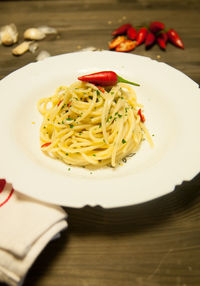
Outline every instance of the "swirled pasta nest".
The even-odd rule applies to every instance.
[[[122,159],[138,151],[145,136],[152,145],[151,138],[147,130],[138,113],[138,109],[143,108],[137,101],[134,90],[127,84],[121,83],[107,89],[88,83],[78,81],[70,86],[60,86],[52,97],[39,99],[38,108],[43,117],[43,121],[40,130],[40,138],[42,151],[54,158],[61,160],[66,164],[91,168],[97,168],[108,165],[114,167],[118,166]]]

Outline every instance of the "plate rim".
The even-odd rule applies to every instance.
[[[175,182],[177,183],[171,182],[171,184],[170,191],[168,186],[167,190],[163,190],[162,194],[159,196],[154,197],[153,195],[151,196],[147,199],[137,201],[136,203],[130,202],[130,204],[119,203],[117,204],[118,205],[107,202],[104,201],[99,203],[94,200],[90,202],[80,202],[75,205],[74,204],[69,202],[63,205],[76,208],[79,208],[87,205],[94,206],[99,205],[105,208],[113,208],[125,206],[142,203],[149,201],[158,197],[163,196],[174,191],[175,187],[185,181],[187,181],[191,179],[199,173],[199,169],[194,169],[188,177],[180,179]],[[36,65],[39,67],[39,65],[44,65],[44,63],[49,63],[53,62],[57,59],[63,57],[69,57],[72,55],[74,56],[82,54],[80,55],[84,56],[83,55],[99,54],[103,55],[104,54],[113,54],[117,55],[116,54],[115,52],[107,51],[94,51],[90,52],[86,51],[83,52],[79,51],[81,52],[76,52],[65,54],[58,55],[48,58],[41,62],[34,63],[30,63],[23,67],[11,73],[0,81],[0,90],[3,83],[3,85],[5,84],[12,79],[13,75],[15,77],[16,73],[19,73]],[[198,88],[198,86],[199,85],[182,72],[167,64],[162,62],[159,62],[148,57],[139,55],[129,54],[128,56],[134,57],[138,59],[143,59],[164,65],[166,67],[171,69],[175,72],[179,72],[185,79],[187,79],[191,86],[193,85],[193,88]],[[35,197],[32,195],[26,193],[28,192],[24,192],[28,195],[40,200],[41,198]],[[14,182],[11,183],[15,186],[20,185]],[[47,199],[44,200],[49,203],[53,203]],[[16,189],[20,192],[21,192],[20,188],[16,187]],[[124,56],[124,54],[120,53],[118,53],[119,55]],[[12,181],[12,178],[10,177],[9,181]],[[198,89],[198,93],[200,94],[199,89]],[[9,178],[9,175],[6,177]],[[43,201],[44,199],[45,198],[42,198]],[[127,53],[126,56],[127,58]]]

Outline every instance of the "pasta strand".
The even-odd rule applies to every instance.
[[[128,84],[120,83],[114,86],[103,91],[93,84],[82,82],[76,82],[69,86],[60,86],[52,97],[39,99],[37,107],[43,117],[43,121],[40,128],[41,150],[51,157],[56,158],[67,164],[91,168],[99,168],[108,165],[115,167],[119,164],[121,159],[138,150],[145,136],[152,147],[153,142],[147,129],[138,114],[138,109],[142,107],[137,102],[135,92]]]

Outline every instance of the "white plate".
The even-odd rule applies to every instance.
[[[200,92],[197,84],[185,75],[166,64],[151,60],[150,58],[129,54],[104,51],[106,52],[83,52],[67,54],[49,58],[41,62],[30,64],[12,73],[0,82],[0,132],[1,136],[0,145],[0,177],[8,180],[18,191],[41,200],[65,206],[76,207],[100,205],[107,208],[131,205],[147,201],[166,194],[174,190],[176,185],[193,178],[200,171],[200,114],[199,110],[200,104]],[[141,87],[134,87],[139,102],[144,104],[146,124],[151,134],[155,134],[153,138],[155,145],[153,149],[145,142],[139,152],[124,165],[115,170],[110,168],[91,172],[82,168],[70,167],[61,162],[47,157],[40,151],[39,130],[42,118],[37,109],[36,105],[39,98],[52,95],[59,85],[68,85],[76,81],[78,76],[103,70],[113,70],[126,79],[140,83]]]

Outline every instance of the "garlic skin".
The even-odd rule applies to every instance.
[[[29,50],[31,53],[35,53],[39,47],[38,43],[34,42],[33,42],[32,43],[31,42],[29,46]]]
[[[26,30],[25,30],[24,34],[24,38],[28,40],[41,40],[45,38],[46,37],[45,33],[40,30],[36,28],[30,28]]]
[[[52,27],[46,26],[42,26],[38,27],[38,29],[39,30],[45,34],[45,35],[50,34],[57,34],[58,33],[56,29]]]
[[[99,50],[97,48],[93,46],[89,46],[89,47],[84,48],[79,51],[94,51]]]
[[[38,55],[36,59],[36,61],[40,61],[45,59],[46,58],[50,57],[51,56],[50,53],[44,50],[42,50]]]
[[[17,46],[12,50],[12,54],[16,56],[19,56],[23,54],[29,50],[30,44],[33,42],[31,41],[25,41],[23,42]]]
[[[16,25],[12,23],[12,24],[7,25],[0,28],[0,39],[2,40],[0,40],[2,44],[8,46],[12,45],[18,41],[18,34],[19,36]]]

